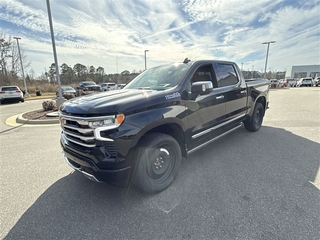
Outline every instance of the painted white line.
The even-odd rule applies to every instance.
[[[319,166],[316,176],[314,180],[314,182],[311,182],[310,180],[311,185],[312,184],[320,190],[320,166]]]

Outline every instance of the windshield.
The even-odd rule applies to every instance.
[[[84,86],[95,85],[97,84],[94,82],[84,82],[82,83]]]
[[[75,90],[71,87],[63,87],[64,90],[73,90],[71,91]]]
[[[127,85],[126,84],[125,89],[140,89],[161,90],[165,90],[177,86],[180,81],[191,65],[183,64],[172,64],[168,65],[164,65],[149,69],[140,74]]]

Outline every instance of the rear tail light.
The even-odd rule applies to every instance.
[[[0,94],[4,94],[5,92],[4,91],[0,91]]]
[[[20,93],[22,91],[19,90],[17,90],[15,91]]]

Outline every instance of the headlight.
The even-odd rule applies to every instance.
[[[123,114],[120,114],[113,116],[107,119],[98,120],[94,121],[90,121],[89,123],[89,127],[92,128],[105,128],[110,129],[115,128],[121,125],[121,124],[124,120],[125,119],[125,115]]]
[[[108,141],[113,141],[112,139],[103,137],[101,136],[101,132],[109,130],[114,129],[121,125],[125,118],[125,115],[123,114],[119,114],[117,115],[108,117],[110,118],[99,120],[93,121],[89,121],[89,126],[92,128],[94,128],[94,135],[97,140]]]

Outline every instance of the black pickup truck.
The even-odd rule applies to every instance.
[[[92,81],[85,81],[83,82],[79,82],[77,86],[76,85],[77,96],[81,96],[91,94],[96,92],[100,92],[102,91],[101,87],[94,82]]]
[[[122,89],[94,94],[75,98],[67,101],[60,106],[59,113],[62,130],[61,137],[61,144],[66,162],[74,169],[79,171],[90,179],[97,181],[104,181],[119,186],[127,186],[131,183],[135,183],[144,191],[152,193],[162,191],[172,183],[178,172],[182,160],[195,151],[244,125],[247,130],[255,132],[260,129],[268,103],[269,83],[265,79],[245,81],[237,65],[233,62],[208,60],[190,61],[186,59],[183,63],[169,64],[148,69],[136,77]]]

